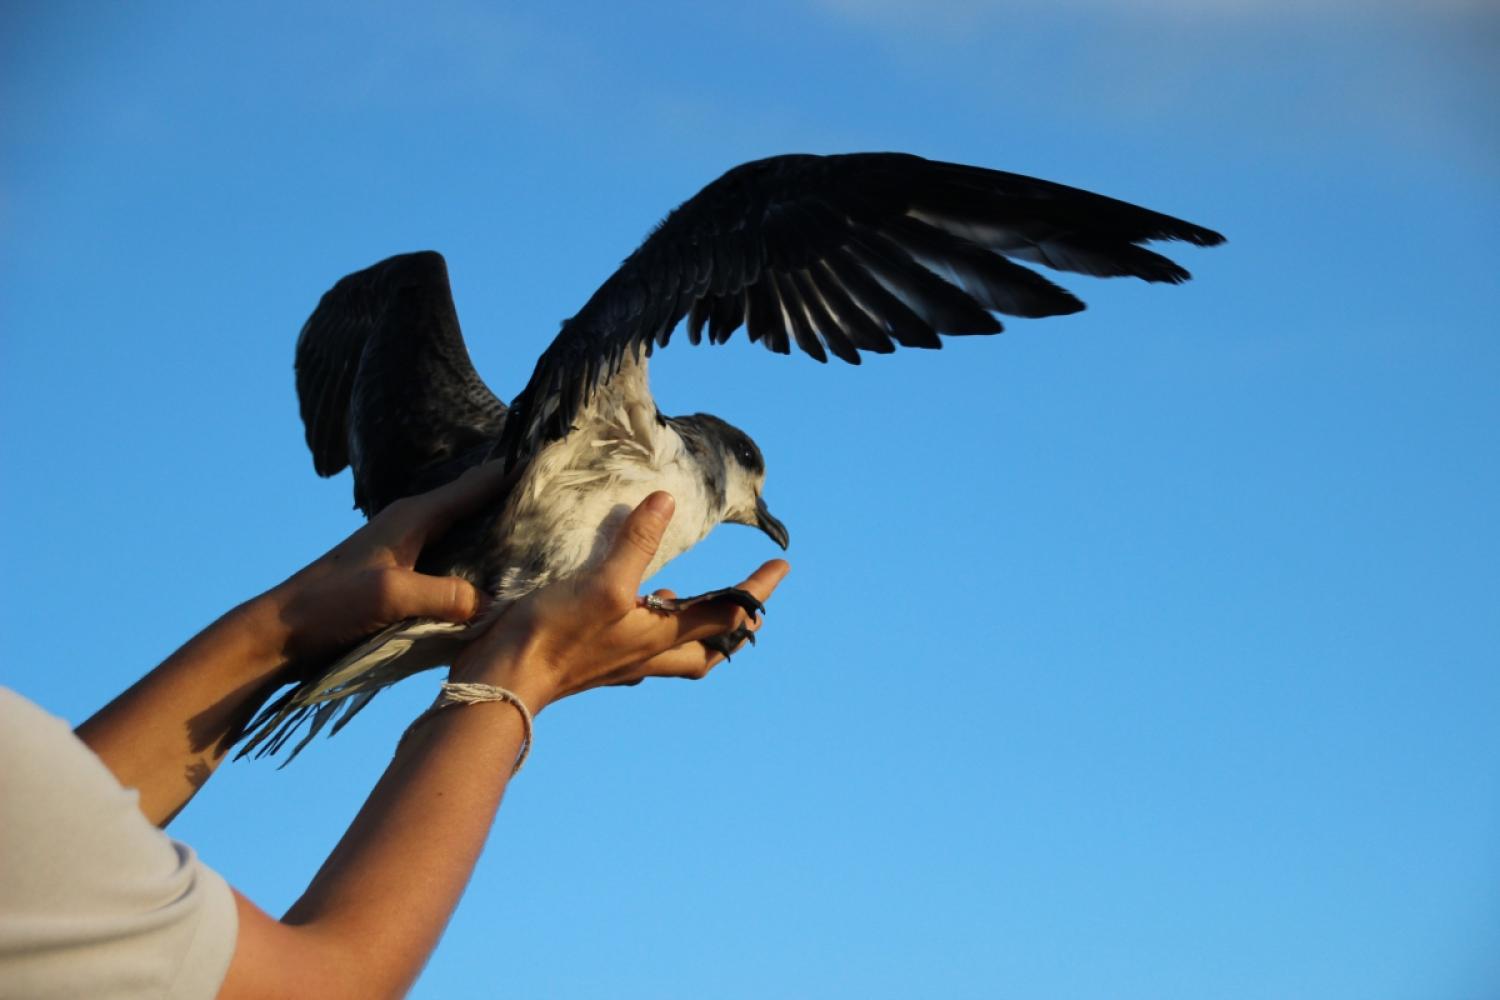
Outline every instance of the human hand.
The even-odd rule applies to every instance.
[[[697,642],[747,623],[747,613],[726,601],[709,601],[669,615],[645,607],[638,593],[643,575],[661,541],[674,509],[672,498],[662,491],[647,497],[624,522],[607,557],[596,571],[547,586],[507,609],[497,622],[458,655],[451,671],[452,681],[497,684],[516,693],[533,713],[566,696],[601,686],[633,684],[652,676],[700,679],[724,658]],[[764,602],[791,568],[778,558],[764,564],[739,586]],[[752,630],[759,627],[759,620],[748,623]]]
[[[489,597],[460,577],[438,577],[416,572],[413,567],[425,543],[441,535],[453,522],[503,495],[508,479],[497,461],[470,469],[453,482],[424,494],[397,500],[337,546],[264,596],[274,607],[285,652],[292,657],[324,656],[341,651],[384,627],[406,618],[423,617],[465,623],[483,608]]]

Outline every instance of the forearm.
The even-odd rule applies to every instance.
[[[270,595],[261,596],[228,612],[77,728],[77,735],[102,759],[122,785],[139,790],[141,809],[154,824],[165,825],[188,801],[224,758],[229,734],[273,687],[287,663],[278,606]]]
[[[410,987],[431,953],[456,906],[486,840],[523,737],[521,717],[513,705],[497,702],[448,708],[425,721],[406,740],[350,828],[302,896],[279,923],[252,910],[247,927],[243,903],[241,942],[221,996],[227,998],[278,995],[278,987],[317,984],[316,996],[399,997]],[[279,962],[258,961],[258,954],[283,956]]]
[[[505,701],[454,706],[422,720],[406,739],[352,825],[297,903],[277,922],[241,897],[239,940],[221,997],[225,1000],[272,996],[381,997],[402,995],[418,975],[457,905],[486,839],[526,732],[520,711]],[[640,578],[657,550],[671,510],[658,493],[635,510],[597,575],[552,585],[513,607],[454,659],[452,681],[505,687],[536,714],[561,697],[604,685],[633,684],[653,676],[702,677],[724,656],[698,641],[738,626],[744,619],[739,607],[696,607],[664,617],[635,597]],[[764,565],[741,586],[763,601],[788,570],[778,561]]]

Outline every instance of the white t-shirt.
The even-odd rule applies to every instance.
[[[232,893],[223,878],[200,862],[191,849],[167,837],[139,812],[137,791],[122,788],[100,759],[75,737],[67,723],[10,690],[0,686],[0,1000],[151,998],[207,1000],[219,992],[235,947],[238,920]]]

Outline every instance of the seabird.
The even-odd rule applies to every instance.
[[[490,508],[461,522],[421,555],[419,571],[462,576],[496,598],[484,622],[467,625],[416,619],[391,626],[332,663],[308,669],[249,725],[245,752],[274,753],[307,721],[312,722],[292,756],[331,720],[335,733],[381,689],[413,673],[442,665],[509,604],[552,581],[586,570],[602,555],[623,517],[651,492],[663,488],[676,498],[676,514],[648,575],[698,542],[722,521],[755,526],[785,549],[789,534],[762,499],[765,463],[751,436],[711,414],[670,417],[659,412],[648,385],[647,360],[685,319],[690,342],[725,343],[738,328],[774,352],[861,364],[861,354],[943,346],[940,336],[995,334],[1003,328],[994,313],[1027,318],[1077,313],[1084,303],[1025,264],[1102,277],[1124,276],[1175,284],[1189,279],[1187,270],[1141,244],[1174,239],[1205,247],[1224,242],[1217,232],[1107,197],[1035,178],[897,153],[782,155],[735,166],[665,218],[557,334],[508,408],[476,374],[463,341],[443,257],[430,251],[395,256],[341,279],[324,295],[297,338],[295,371],[301,413],[316,472],[326,477],[352,467],[355,505],[369,518],[395,500],[437,487],[488,459],[505,463],[513,485]],[[759,602],[730,587],[681,601],[730,600],[757,614]],[[747,634],[742,629],[709,643],[727,653]]]

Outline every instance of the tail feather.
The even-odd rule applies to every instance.
[[[448,663],[467,638],[472,626],[425,619],[414,619],[392,625],[359,645],[324,672],[295,686],[265,707],[247,727],[249,738],[236,755],[237,759],[253,754],[257,758],[278,753],[310,718],[308,731],[290,752],[281,766],[286,766],[329,723],[337,719],[329,735],[336,733],[384,688],[418,672]]]

